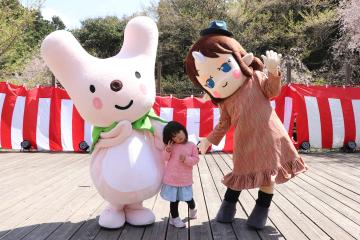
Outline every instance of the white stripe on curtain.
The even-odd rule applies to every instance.
[[[273,109],[277,108],[276,107],[276,103],[275,100],[271,100],[273,101],[270,101],[270,104]]]
[[[21,149],[21,143],[23,140],[23,121],[24,117],[25,101],[26,98],[22,96],[17,96],[13,113],[11,127],[11,139],[12,149]]]
[[[333,132],[333,136],[332,147],[335,148],[341,147],[343,146],[345,134],[344,121],[343,113],[340,99],[336,99],[330,98],[328,100],[330,108],[331,114]]]
[[[292,98],[290,97],[285,97],[284,115],[284,120],[283,124],[288,133],[289,132],[290,124],[292,113]]]
[[[63,150],[64,151],[74,151],[73,144],[72,126],[73,110],[73,104],[72,100],[64,99],[62,100],[61,101],[61,142]]]
[[[172,121],[173,119],[173,113],[174,109],[172,108],[161,107],[160,110],[160,117],[167,121]]]
[[[38,111],[37,122],[36,137],[36,141],[38,150],[50,150],[49,141],[49,135],[50,115],[50,107],[51,99],[49,98],[39,98]]]
[[[220,117],[220,112],[219,108],[213,108],[213,128],[216,128],[214,127],[218,124]],[[216,146],[217,145],[212,145],[212,151],[221,151],[223,150],[225,145],[226,135],[222,138],[222,139],[220,143]]]
[[[188,133],[188,140],[196,144],[197,144],[199,140],[200,124],[200,109],[198,108],[187,108],[186,122],[187,126],[186,126]]]
[[[3,120],[1,120],[3,105],[5,100],[5,96],[7,96],[3,93],[0,93],[0,133],[1,131],[1,121]],[[0,148],[1,146],[1,133],[0,135]]]
[[[356,131],[356,140],[357,147],[360,147],[360,100],[352,100],[352,104],[353,108],[354,116]]]
[[[305,101],[307,114],[308,122],[309,136],[309,140],[311,147],[318,148],[322,148],[322,137],[321,126],[319,109],[317,99],[316,97],[312,97],[306,96],[304,97]]]
[[[93,145],[92,144],[92,134],[93,126],[87,122],[85,120],[84,127],[84,139],[89,146]]]

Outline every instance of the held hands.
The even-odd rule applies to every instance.
[[[201,154],[205,154],[210,146],[211,144],[208,140],[207,138],[202,138],[199,143],[198,146],[199,149]]]
[[[265,66],[268,71],[269,72],[273,75],[278,75],[278,71],[280,64],[282,55],[277,53],[272,50],[268,51],[266,51],[266,56],[262,55],[261,56],[263,60]]]

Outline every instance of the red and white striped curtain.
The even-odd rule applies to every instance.
[[[308,141],[313,148],[339,148],[349,141],[355,141],[358,147],[360,146],[360,88],[348,87],[305,86],[303,85],[290,85],[290,89],[293,98],[296,103],[296,115],[298,142]]]
[[[0,82],[0,148],[11,149],[21,149],[20,143],[24,140],[28,140],[34,149],[54,151],[80,151],[79,143],[85,141],[91,146],[91,136],[92,126],[84,121],[80,116],[66,92],[61,89],[49,87],[41,87],[28,90],[21,86]],[[338,148],[348,141],[354,141],[360,146],[360,88],[317,87],[292,84],[283,87],[279,96],[270,102],[291,137],[295,120],[296,121],[297,139],[299,143],[306,141],[310,142],[311,146],[317,148]],[[204,101],[198,98],[189,97],[184,99],[179,99],[171,97],[157,97],[153,108],[163,119],[179,121],[187,127],[190,141],[197,143],[200,137],[206,137],[217,123],[220,115],[219,109],[209,101]],[[232,138],[233,132],[231,129],[226,135],[218,146],[212,146],[212,151],[232,151],[233,140]]]

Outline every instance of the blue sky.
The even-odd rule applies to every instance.
[[[96,17],[102,17],[110,15],[114,15],[120,17],[126,15],[130,15],[145,8],[149,6],[151,2],[156,2],[157,4],[158,0],[46,0],[43,5],[42,10],[42,14],[44,18],[50,20],[53,15],[57,15],[62,19],[65,24],[67,28],[71,28],[80,27],[80,21],[87,18]],[[25,0],[21,1],[24,2],[28,2]]]

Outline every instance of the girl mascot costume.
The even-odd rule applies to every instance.
[[[100,214],[99,223],[102,227],[111,228],[118,228],[124,225],[125,221],[133,225],[146,225],[155,222],[155,217],[152,211],[142,206],[142,202],[158,193],[163,175],[163,162],[161,158],[161,153],[164,148],[162,141],[162,134],[163,124],[152,110],[155,99],[155,87],[154,70],[158,38],[158,31],[155,22],[147,17],[136,17],[129,21],[125,29],[123,46],[116,56],[105,59],[99,59],[88,54],[70,32],[64,31],[56,31],[47,36],[41,47],[42,55],[47,65],[68,92],[80,114],[84,119],[95,126],[93,132],[92,160],[90,166],[90,173],[94,184],[100,194],[110,205]]]
[[[267,75],[263,73],[263,63],[251,53],[247,53],[239,43],[233,38],[233,34],[227,30],[225,21],[213,21],[210,27],[201,31],[201,36],[190,49],[185,60],[186,73],[195,85],[203,89],[220,108],[220,119],[218,124],[208,136],[200,141],[199,148],[203,155],[211,144],[218,144],[231,126],[235,128],[234,134],[233,159],[233,168],[232,172],[224,176],[223,182],[227,189],[225,196],[215,220],[222,222],[233,222],[236,210],[236,205],[241,189],[260,188],[255,207],[249,217],[247,224],[253,228],[260,229],[265,226],[275,184],[284,183],[297,174],[306,170],[306,166],[293,145],[282,123],[270,105],[269,99],[279,95],[281,88],[281,74],[279,70],[281,55],[271,51],[266,51],[266,56],[262,56],[267,70]]]

